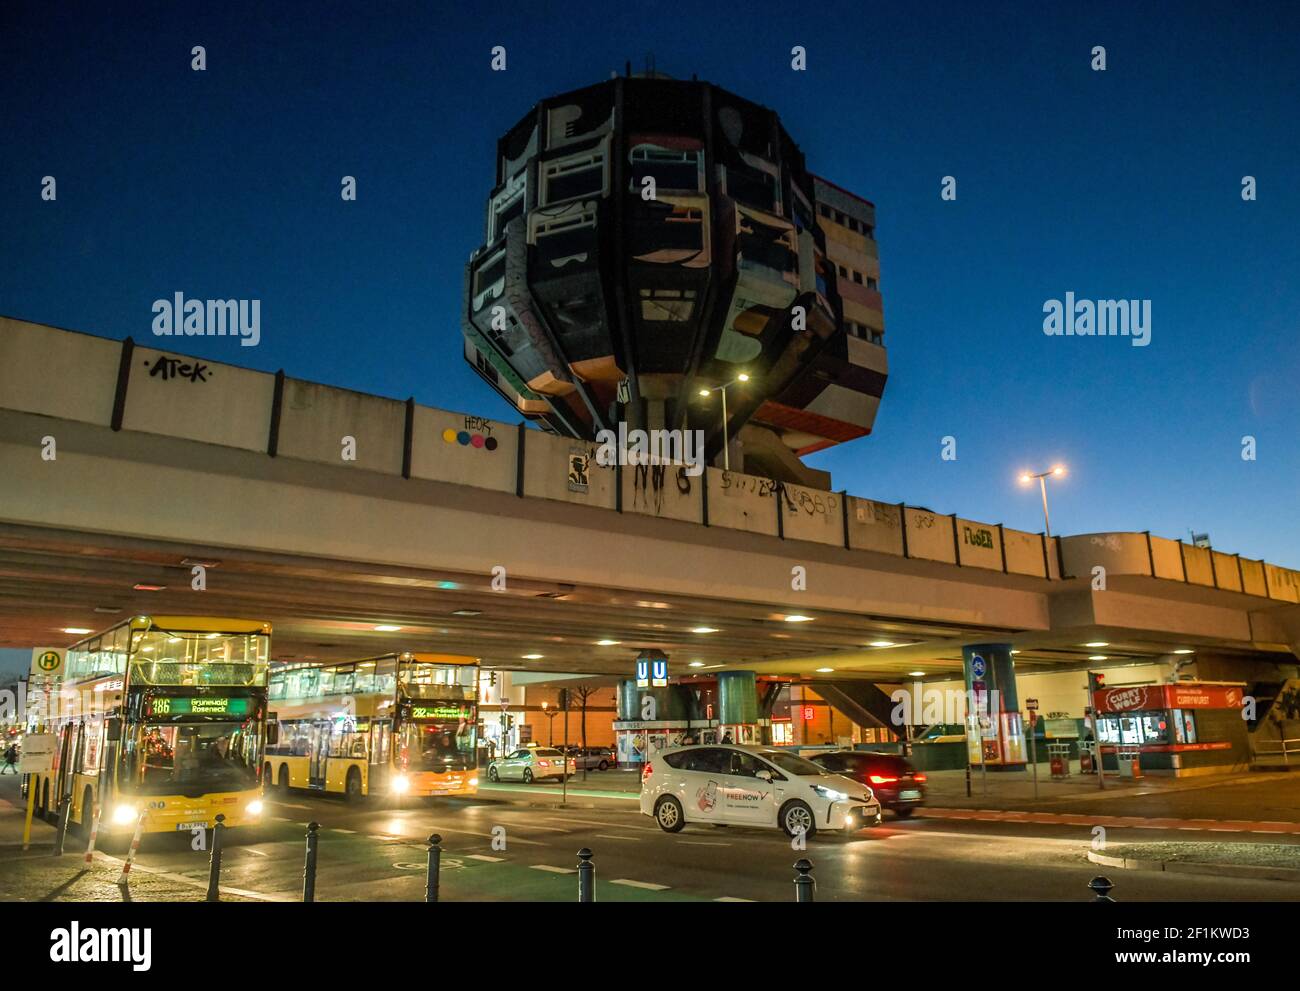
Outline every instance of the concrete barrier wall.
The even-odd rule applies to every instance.
[[[780,499],[783,531],[785,539],[800,540],[842,546],[844,538],[844,508],[843,497],[840,493],[817,490],[787,483],[783,488],[783,495]]]
[[[127,430],[184,438],[204,443],[263,452],[267,450],[275,379],[273,375],[145,347],[136,347],[132,356],[122,427]]]
[[[958,535],[957,544],[960,565],[1001,571],[1003,566],[1002,557],[1002,545],[997,526],[959,518],[956,522]]]
[[[1003,528],[1002,537],[1006,554],[1007,572],[1038,577],[1045,577],[1047,572],[1044,557],[1044,543],[1042,535],[1033,533]]]
[[[1097,564],[1114,574],[1148,575],[1300,603],[1300,572],[1162,538],[1136,533],[1106,533],[1072,536],[1047,543],[1038,535],[909,507],[791,485],[781,486],[765,478],[708,468],[707,517],[708,525],[803,541],[1039,577],[1058,578],[1062,559],[1067,577],[1089,577]],[[275,376],[140,345],[131,353],[122,428],[254,451],[267,451],[274,409]],[[0,317],[0,407],[105,426],[111,425],[123,343]],[[525,429],[523,495],[616,510],[626,512],[696,523],[705,521],[704,477],[691,477],[675,466],[606,467],[596,464],[596,445]],[[279,412],[277,456],[395,475],[402,472],[407,438],[407,403],[286,377]],[[413,404],[409,471],[413,477],[507,492],[520,485],[518,426]],[[355,438],[355,461],[342,460],[344,437]]]
[[[0,318],[0,403],[9,408],[49,416],[102,425],[110,424],[122,343],[6,318]]]
[[[904,551],[901,508],[896,504],[884,503],[868,499],[848,496],[848,518],[849,546],[853,549],[866,550],[902,556]]]
[[[614,468],[599,465],[596,459],[597,445],[592,442],[564,438],[532,430],[525,430],[525,473],[524,494],[528,497],[552,499],[611,510],[616,509],[616,486],[618,474]]]
[[[776,484],[770,480],[710,467],[706,469],[709,489],[709,525],[768,535],[776,535]]]
[[[515,492],[517,469],[518,431],[516,425],[446,411],[417,404],[414,409],[411,460],[411,476],[415,477],[506,492]]]
[[[406,408],[404,403],[347,390],[337,389],[302,380],[285,378],[277,451],[280,456],[398,475],[402,472]],[[345,447],[345,437],[352,440]],[[351,458],[344,460],[345,450]]]
[[[908,553],[910,557],[956,564],[956,551],[954,541],[952,516],[933,513],[927,510],[908,507],[904,513],[907,536]]]

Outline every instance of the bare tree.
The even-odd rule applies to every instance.
[[[586,761],[587,738],[586,731],[586,719],[589,700],[599,689],[588,686],[579,686],[573,690],[580,703],[580,734],[584,760],[583,765],[583,778],[585,782],[587,770]]]

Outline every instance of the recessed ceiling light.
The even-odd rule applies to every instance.
[[[479,610],[467,609],[453,610],[452,615],[463,617],[475,617],[480,615],[483,613]]]
[[[378,625],[373,628],[377,632],[396,632],[401,630],[402,626],[390,625]]]
[[[819,673],[832,673],[836,669],[829,667],[823,667],[815,670]]]
[[[1018,654],[1021,652],[1017,649],[1013,649],[1009,652],[1012,654]]]
[[[611,646],[618,645],[622,642],[620,641],[609,639],[603,639],[597,642],[597,646]]]
[[[886,640],[878,640],[870,642],[869,646],[879,648],[891,647],[895,645],[894,642]]]
[[[209,632],[205,638],[210,640],[218,638],[220,634],[216,632]]]
[[[522,655],[522,659],[534,660],[543,659],[544,655],[537,653],[532,653],[530,654]]]
[[[1108,659],[1107,655],[1092,655],[1087,658],[1091,661],[1103,661]]]
[[[784,621],[788,623],[800,623],[813,621],[814,618],[809,616],[797,614],[783,616]]]
[[[1101,648],[1109,646],[1109,642],[1097,641],[1084,643],[1083,646],[1091,648]]]
[[[1185,655],[1194,653],[1194,651],[1190,649],[1178,649],[1173,651],[1174,654],[1181,655]]]
[[[697,634],[709,634],[718,632],[720,631],[716,628],[704,626],[692,628],[691,632]]]
[[[139,591],[150,591],[152,592],[166,590],[167,586],[147,583],[137,583],[133,585],[133,589]]]
[[[912,677],[922,677],[927,673],[923,671],[912,671],[907,674]]]
[[[695,660],[690,662],[688,666],[692,668],[698,668],[704,666],[704,662],[700,660]]]
[[[97,613],[106,614],[115,614],[122,611],[121,607],[101,606],[96,606],[93,611]]]
[[[62,629],[65,634],[69,634],[80,635],[89,634],[93,632],[90,628],[70,627]]]

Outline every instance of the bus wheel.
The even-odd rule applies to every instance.
[[[363,796],[362,789],[361,776],[359,770],[355,767],[349,770],[346,781],[345,790],[345,799],[349,802],[359,802]]]
[[[281,765],[278,782],[278,789],[282,795],[287,796],[290,792],[290,779],[287,765]]]

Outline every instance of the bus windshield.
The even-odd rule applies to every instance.
[[[124,790],[146,795],[179,794],[194,796],[213,792],[245,790],[257,786],[259,730],[255,720],[191,723],[137,723],[132,734],[124,739],[121,783]]]
[[[443,722],[427,721],[403,723],[400,728],[395,759],[402,769],[412,771],[431,771],[464,770],[474,767],[476,762],[474,722],[448,720]]]

